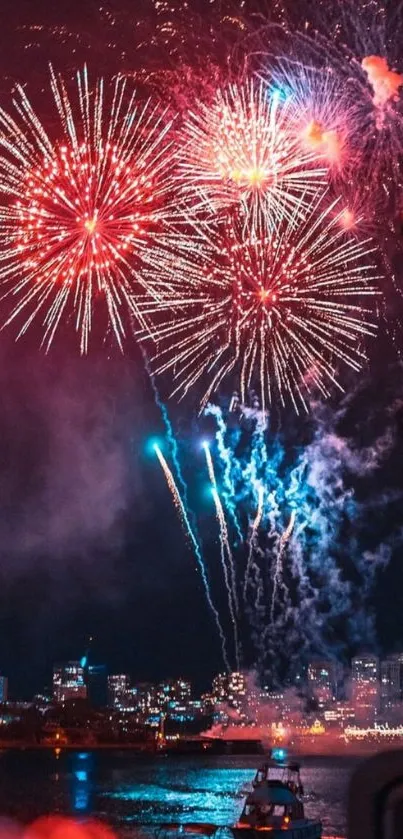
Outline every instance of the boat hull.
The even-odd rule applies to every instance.
[[[306,821],[298,824],[290,825],[287,828],[273,827],[268,826],[259,828],[239,825],[230,829],[235,839],[263,839],[262,834],[270,833],[270,839],[321,839],[322,835],[322,826],[320,822],[310,822]]]

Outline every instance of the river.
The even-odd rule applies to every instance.
[[[232,825],[241,812],[244,794],[254,775],[259,760],[257,756],[187,757],[140,756],[129,751],[108,751],[78,752],[63,751],[58,755],[51,751],[0,751],[0,814],[25,823],[45,813],[71,814],[80,817],[91,815],[106,820],[120,837],[136,836],[138,823],[185,822],[210,822],[221,825]],[[351,757],[310,757],[302,760],[302,777],[305,787],[307,816],[322,819],[324,835],[346,837],[346,799],[349,780],[358,760]]]

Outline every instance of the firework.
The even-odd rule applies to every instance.
[[[226,90],[219,90],[212,104],[199,103],[197,109],[190,115],[184,130],[178,164],[181,180],[187,195],[200,205],[212,206],[218,211],[239,206],[256,229],[274,229],[282,218],[295,218],[295,209],[302,211],[307,196],[314,193],[319,182],[323,181],[326,172],[320,148],[305,148],[289,129],[289,116],[287,103],[282,103],[276,92],[269,96],[265,83],[251,81],[241,85],[232,85]]]
[[[197,224],[193,251],[187,238],[187,261],[178,272],[177,291],[157,305],[146,306],[145,313],[155,319],[154,337],[158,344],[158,352],[154,362],[157,373],[173,370],[176,385],[173,393],[184,396],[197,382],[203,383],[202,408],[228,375],[238,382],[242,401],[251,388],[257,389],[263,411],[278,396],[283,405],[290,398],[296,410],[307,407],[307,396],[314,387],[326,396],[332,383],[340,386],[337,376],[337,365],[346,364],[355,370],[359,369],[365,357],[364,338],[375,333],[375,318],[369,307],[376,293],[376,272],[369,256],[374,249],[370,242],[361,242],[349,236],[340,222],[344,209],[338,201],[329,204],[322,195],[315,197],[307,209],[299,202],[289,222],[286,217],[271,238],[262,238],[246,235],[243,225],[213,221],[207,225]]]
[[[194,550],[198,566],[202,579],[208,604],[214,617],[221,641],[223,658],[227,670],[230,670],[226,647],[226,641],[225,637],[217,610],[213,603],[208,582],[206,571],[198,542],[191,526],[187,511],[184,505],[171,470],[170,469],[159,445],[156,442],[153,447],[165,476],[174,504],[182,523],[184,530],[190,541]]]
[[[208,443],[204,442],[203,444],[213,497],[216,509],[217,519],[220,530],[220,541],[221,561],[228,598],[229,610],[234,631],[234,635],[236,664],[239,670],[240,665],[238,631],[236,616],[239,612],[239,606],[236,587],[236,575],[229,536],[225,515],[219,494],[215,475],[213,462]],[[228,567],[227,569],[226,555],[228,562]]]
[[[86,68],[77,77],[76,101],[70,98],[63,80],[51,72],[51,86],[58,117],[58,127],[50,137],[23,90],[18,88],[14,116],[0,109],[0,278],[4,294],[12,303],[7,323],[20,322],[19,336],[37,319],[43,329],[43,342],[48,348],[62,320],[72,317],[80,337],[81,352],[87,352],[94,308],[102,304],[106,315],[106,329],[111,329],[120,347],[125,336],[124,309],[138,317],[136,291],[147,286],[147,269],[157,273],[164,256],[166,238],[165,221],[169,213],[167,195],[169,186],[167,154],[169,124],[165,115],[148,103],[140,105],[122,77],[106,92],[102,78],[91,90]]]
[[[264,488],[260,485],[258,489],[258,506],[256,514],[251,526],[249,538],[249,548],[243,587],[243,596],[245,604],[247,603],[247,589],[253,562],[253,555],[256,548],[256,537],[262,521],[264,506]]]
[[[286,111],[288,130],[295,139],[301,144],[303,149],[310,151],[323,159],[327,166],[328,176],[333,177],[345,166],[348,159],[348,136],[355,113],[351,102],[346,96],[340,81],[335,73],[308,67],[298,61],[273,59],[274,64],[267,73],[267,66],[262,68],[261,77],[270,96],[277,95]]]
[[[278,590],[281,581],[282,569],[282,562],[285,548],[291,536],[294,527],[296,514],[294,509],[291,514],[290,520],[286,528],[281,535],[279,539],[274,566],[273,577],[273,584],[270,611],[270,619],[272,624],[274,623],[274,619]]]
[[[368,210],[379,204],[393,206],[396,200],[395,186],[401,183],[401,162],[403,146],[403,82],[400,47],[403,28],[402,5],[391,0],[376,0],[366,1],[344,0],[342,4],[326,4],[299,6],[298,11],[305,23],[302,29],[290,22],[288,28],[273,30],[269,25],[262,42],[262,52],[265,44],[275,40],[277,49],[284,58],[282,63],[285,74],[291,77],[290,89],[299,91],[295,100],[302,113],[311,98],[309,88],[304,90],[307,75],[322,80],[315,92],[316,107],[320,106],[323,91],[333,89],[336,94],[328,104],[333,115],[346,113],[345,123],[339,122],[348,144],[348,160],[344,160],[344,178],[346,183],[365,181],[368,185]],[[268,52],[265,70],[278,64],[278,57]],[[291,17],[294,10],[290,7]]]

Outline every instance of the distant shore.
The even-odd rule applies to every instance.
[[[14,750],[19,750],[24,751],[28,750],[49,751],[87,751],[110,750],[130,750],[140,753],[155,754],[159,752],[156,748],[134,743],[107,743],[103,744],[95,743],[88,744],[82,743],[71,743],[65,744],[51,743],[37,743],[29,741],[25,742],[18,741],[10,742],[12,741],[0,742],[0,751]]]
[[[184,757],[197,759],[211,757],[217,758],[221,757],[248,758],[254,757],[258,763],[263,754],[252,751],[211,750],[201,751],[183,751],[173,748],[158,748],[154,746],[135,743],[73,743],[57,744],[14,741],[0,742],[0,752],[11,751],[31,751],[60,753],[67,752],[127,751],[146,756],[175,757]],[[377,752],[403,747],[403,742],[372,743],[368,742],[345,745],[341,743],[323,744],[292,744],[287,747],[289,753],[298,757],[356,757],[373,754]]]

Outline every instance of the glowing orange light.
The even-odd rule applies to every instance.
[[[303,138],[311,147],[316,148],[322,144],[324,135],[323,128],[321,124],[315,120],[311,120],[303,132]]]
[[[302,137],[308,147],[313,150],[317,150],[324,154],[330,163],[340,163],[342,152],[342,141],[338,134],[335,130],[325,130],[321,123],[315,120],[311,120],[302,133]]]
[[[277,298],[277,296],[275,293],[271,293],[269,290],[262,288],[258,290],[258,296],[260,300],[263,304],[270,302],[276,302]]]
[[[267,174],[265,170],[259,167],[258,167],[247,170],[245,173],[245,179],[251,187],[262,187],[267,177]]]
[[[340,217],[340,223],[342,228],[346,230],[351,230],[355,225],[356,221],[354,212],[350,209],[346,208],[343,212]]]
[[[86,220],[84,225],[89,234],[93,234],[95,232],[97,225],[97,219],[94,218]]]

